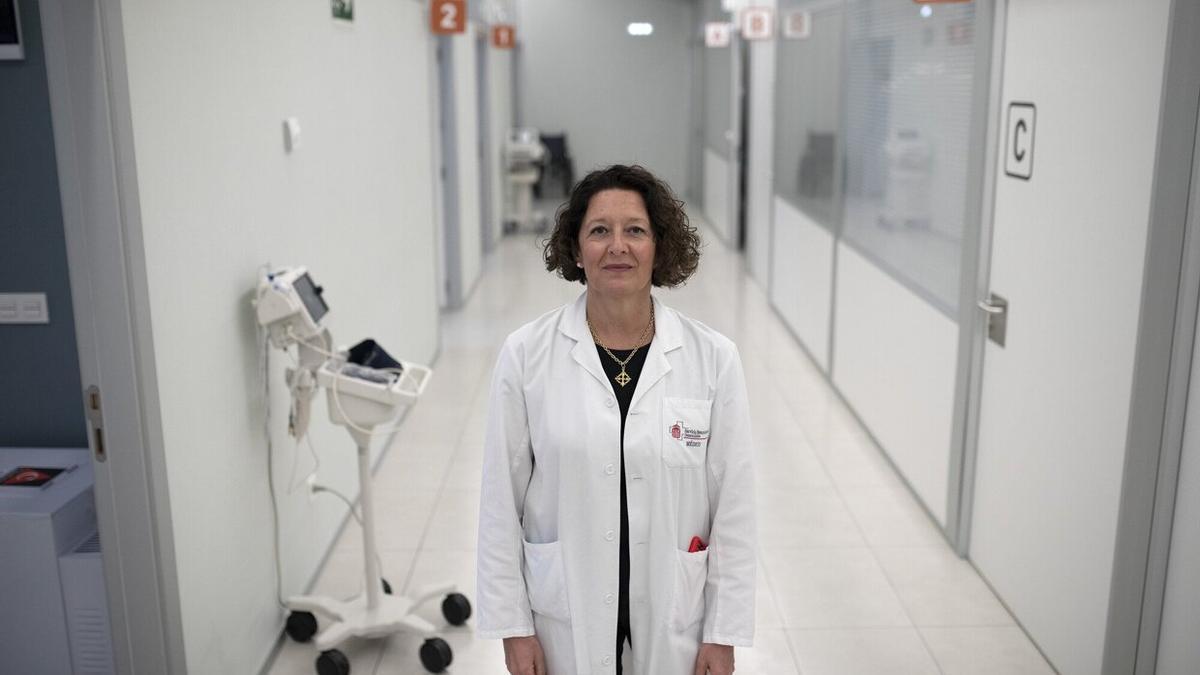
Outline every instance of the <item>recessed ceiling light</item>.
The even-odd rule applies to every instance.
[[[636,22],[628,24],[627,29],[628,34],[632,36],[650,36],[653,32],[653,28],[652,24],[644,22]]]

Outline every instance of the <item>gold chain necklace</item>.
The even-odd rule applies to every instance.
[[[622,387],[626,386],[632,379],[626,372],[626,366],[633,358],[655,324],[653,304],[651,307],[651,317],[649,322],[638,340],[638,346],[634,348],[626,359],[623,361],[615,356],[610,349],[602,344],[598,338],[589,318],[584,316],[594,341],[598,345],[621,367],[620,373],[614,377],[614,381]]]

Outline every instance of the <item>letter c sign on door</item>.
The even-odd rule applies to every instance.
[[[1005,172],[1008,176],[1030,181],[1032,175],[1036,121],[1036,106],[1029,102],[1010,102],[1008,109],[1007,131],[1005,141]]]

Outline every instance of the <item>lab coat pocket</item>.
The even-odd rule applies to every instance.
[[[570,617],[564,568],[559,541],[537,544],[524,541],[524,564],[523,571],[532,611],[545,616],[563,621],[569,621]]]
[[[672,629],[678,632],[685,631],[703,618],[705,606],[704,594],[707,578],[707,563],[708,551],[688,552],[676,550],[677,563],[670,620]]]
[[[665,435],[662,456],[664,464],[670,467],[680,468],[701,467],[704,463],[710,432],[710,418],[712,401],[707,399],[696,399],[663,397],[663,431]]]

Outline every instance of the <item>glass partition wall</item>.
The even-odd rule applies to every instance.
[[[831,231],[836,231],[841,221],[842,189],[841,173],[842,149],[843,8],[840,3],[827,3],[809,10],[810,34],[807,39],[781,39],[777,44],[777,72],[774,174],[776,196],[805,213],[815,222]],[[783,2],[780,9],[804,4]]]
[[[734,114],[735,99],[734,72],[739,39],[731,34],[730,45],[718,47],[702,47],[698,60],[701,71],[702,93],[700,97],[702,121],[699,156],[701,179],[701,210],[718,237],[729,245],[736,247],[736,225],[733,221],[731,205],[738,199],[733,190],[733,179],[738,169],[738,159],[734,152],[734,136],[738,122]],[[733,22],[733,16],[722,8],[722,0],[700,0],[699,11],[701,28],[709,22]]]
[[[959,366],[960,295],[964,280],[964,234],[978,229],[978,186],[968,185],[972,164],[985,113],[979,93],[987,93],[986,68],[990,61],[990,22],[987,2],[918,3],[911,0],[779,0],[781,24],[807,27],[798,33],[781,32],[776,44],[773,270],[771,301],[930,512],[943,527],[953,521],[958,487],[952,454],[961,450],[953,435]]]
[[[923,5],[892,0],[852,0],[846,4],[846,155],[844,240],[900,282],[951,317],[955,316],[960,280],[969,137],[975,64],[974,3]]]

